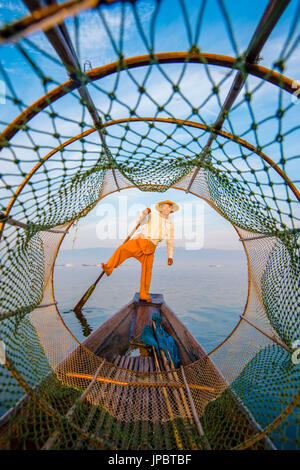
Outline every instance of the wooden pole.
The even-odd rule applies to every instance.
[[[88,386],[82,394],[79,400],[80,400],[81,403],[85,398],[89,392],[96,381],[97,377],[105,362],[106,362],[104,358],[100,365],[96,371],[96,372],[92,380]]]
[[[181,388],[184,386],[180,383],[172,382],[151,382],[145,381],[147,382],[131,381],[124,381],[112,379],[108,377],[104,377],[98,376],[95,380],[108,384],[112,384],[131,387],[162,387],[167,388],[165,387],[176,388]],[[75,377],[83,379],[92,380],[93,376],[89,374],[77,373],[67,372],[66,375],[68,377]],[[190,387],[192,389],[203,390],[211,392],[215,392],[215,389],[211,387],[191,384]]]
[[[271,335],[261,328],[259,327],[249,320],[244,316],[240,315],[240,318],[245,321],[260,332],[267,337],[282,347],[288,352],[291,353],[291,351],[285,343],[280,339],[274,335]]]
[[[204,431],[198,416],[195,406],[190,389],[188,384],[186,378],[183,366],[180,367],[186,389],[188,397],[190,402],[192,413],[194,418],[195,424],[199,433],[199,435],[205,438],[206,444],[208,449],[211,450],[210,444],[205,436]]]
[[[85,85],[86,79],[85,75],[81,70],[80,64],[67,29],[63,20],[62,19],[61,24],[56,25],[44,32],[47,38],[59,56],[70,78],[79,84],[78,89],[82,102],[87,108],[97,130],[105,153],[108,159],[108,161],[112,166],[112,172],[118,192],[120,190],[113,166],[113,162],[111,154],[106,144],[103,132],[102,131],[103,124],[87,88]],[[23,0],[23,1],[31,12],[31,13],[38,12],[42,9],[43,5],[41,0]],[[52,0],[52,4],[57,4],[56,0]]]
[[[182,388],[179,389],[180,397],[179,397],[177,390],[174,390],[174,396],[177,403],[178,409],[183,409],[188,418],[189,422],[192,424],[194,424],[186,398]],[[168,363],[167,359],[163,350],[160,349],[166,371],[170,373],[171,377],[174,377],[176,382],[180,383],[178,375],[175,371],[171,372]],[[192,450],[198,449],[193,438],[191,433],[189,431],[189,439]],[[170,364],[172,369],[175,369],[173,361],[166,344],[165,345],[169,358]],[[155,322],[153,321],[153,327],[157,340],[156,327]],[[181,396],[181,401],[180,399]]]
[[[183,411],[185,415],[187,415],[188,420],[192,426],[194,424],[192,416],[182,388],[180,386],[179,391],[177,389],[173,390],[174,397],[176,401],[178,409]],[[174,377],[179,383],[179,378],[177,372],[171,372],[165,354],[161,349],[161,352],[166,371],[170,373],[171,377]],[[192,434],[188,428],[187,432],[190,444],[192,450],[198,450],[198,446],[196,444]],[[170,360],[173,369],[173,363],[170,355]]]
[[[227,115],[240,92],[247,78],[246,64],[254,64],[258,62],[260,52],[283,12],[289,4],[290,0],[270,0],[254,33],[249,44],[245,54],[244,63],[245,64],[243,72],[239,70],[236,75],[230,90],[228,93],[221,110],[215,122],[212,127],[220,130],[223,126]],[[204,157],[210,150],[212,144],[217,136],[213,131],[209,137],[207,142],[202,151],[200,156]],[[192,176],[186,191],[188,193],[200,169],[199,165],[195,170]]]
[[[178,430],[174,421],[174,416],[169,399],[167,391],[165,387],[162,388],[162,389],[169,414],[175,438],[177,446],[178,449],[182,450],[184,448],[183,447]],[[161,367],[160,369],[158,358],[154,346],[152,346],[155,360],[156,367],[159,372],[161,372]]]
[[[88,386],[84,391],[80,397],[79,399],[79,403],[83,403],[82,402],[94,384],[99,373],[105,362],[105,360],[103,360],[98,368],[95,373],[92,380]],[[56,430],[48,439],[46,442],[43,446],[42,450],[48,450],[52,449],[60,435],[60,431]],[[76,399],[76,401],[69,410],[66,415],[66,419],[70,422],[71,422],[73,418],[78,405],[78,401]]]

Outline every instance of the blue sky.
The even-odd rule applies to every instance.
[[[197,28],[201,1],[184,1],[188,20],[183,20],[184,15],[181,1],[163,1],[157,13],[154,32],[151,28],[156,3],[152,1],[137,1],[137,14],[145,35],[140,34],[131,6],[125,3],[125,20],[121,48],[126,57],[148,53],[149,43],[156,52],[186,51],[195,40],[202,51],[234,56],[244,51],[268,2],[259,0],[249,2],[208,0],[205,6],[201,27]],[[170,114],[184,120],[191,114],[190,102],[201,110],[201,117],[206,124],[212,124],[220,109],[220,104],[214,95],[207,101],[213,84],[221,84],[219,96],[222,103],[234,79],[234,71],[220,67],[211,66],[208,73],[202,65],[190,64],[185,68],[180,64],[170,64],[158,69],[153,68],[148,77],[146,68],[134,69],[120,77],[116,75],[107,77],[88,87],[102,118],[107,112],[115,119],[128,116],[128,108],[135,108],[138,116],[153,116],[157,110],[155,103],[166,103],[162,117]],[[233,129],[225,122],[224,129],[241,135],[255,146],[258,142],[266,153],[277,163],[281,158],[281,146],[275,139],[279,130],[279,120],[275,117],[279,106],[289,108],[283,123],[282,131],[285,135],[284,150],[287,162],[284,169],[299,188],[299,164],[297,159],[299,136],[299,106],[291,106],[291,96],[286,93],[280,93],[277,87],[267,83],[261,84],[259,79],[249,76],[246,87],[249,92],[254,90],[251,111],[243,100],[245,90],[240,95],[230,115]],[[50,109],[62,116],[52,122],[46,111],[30,121],[31,132],[27,135],[20,132],[12,140],[14,152],[4,149],[1,156],[0,169],[4,177],[0,188],[3,203],[8,202],[13,190],[22,180],[21,172],[27,173],[49,150],[65,140],[81,132],[77,122],[83,118],[88,125],[92,125],[91,119],[78,103],[75,93],[55,102]],[[26,51],[46,76],[52,77],[54,81],[44,89],[40,79],[15,45],[9,44],[1,47],[0,64],[8,77],[16,94],[27,106],[49,90],[67,79],[65,70],[59,63],[58,57],[43,34],[37,32],[21,43]],[[79,18],[79,55],[82,66],[89,59],[93,68],[116,60],[117,55],[113,47],[120,48],[120,18],[121,6],[118,4],[103,8],[105,20],[112,35],[113,41],[107,33],[103,21],[97,13],[89,11],[82,13]],[[262,58],[260,64],[271,68],[283,50],[288,56],[285,74],[295,80],[300,79],[300,58],[299,47],[292,48],[299,33],[299,20],[290,36],[290,31],[299,2],[292,0],[271,35],[261,54]],[[235,158],[235,167],[229,163],[217,145],[213,145],[213,155],[230,171],[246,172],[249,185],[257,191],[255,178],[240,156],[240,149],[235,143],[226,143],[226,153]],[[0,1],[1,22],[5,23],[23,17],[27,12],[21,1]],[[275,170],[269,170],[270,177],[276,184],[273,188],[279,201],[267,200],[272,207],[279,207],[285,212],[289,209],[283,200],[288,194]],[[59,154],[44,165],[52,179],[52,191],[56,190],[61,183],[63,168]],[[0,126],[1,130],[24,109],[15,105],[7,98],[5,104],[0,105]],[[65,165],[71,175],[80,162],[81,145],[77,141],[67,149]],[[124,160],[138,142],[133,131],[142,133],[144,124],[132,124],[128,137],[132,144],[124,145],[120,159]],[[106,141],[115,154],[124,127],[112,126]],[[99,139],[94,133],[89,139],[87,158],[91,166],[99,151]],[[135,192],[137,200],[146,205],[166,195]],[[33,179],[34,187],[44,194],[46,185],[45,175],[41,169]],[[136,83],[145,83],[153,101],[144,96],[139,102]],[[199,144],[192,144],[189,149],[190,155],[206,143],[207,135],[200,136],[190,129],[192,135],[197,135]],[[250,167],[256,170],[262,167],[260,159],[246,151]],[[31,189],[27,187],[19,200],[29,207],[33,200]],[[170,132],[171,126],[161,125],[151,134],[154,140],[159,140],[159,133]],[[216,213],[214,222],[216,229],[224,223],[230,233],[234,229]],[[175,137],[180,144],[186,143],[190,134],[176,130]],[[172,95],[171,82],[180,84],[181,96]],[[74,19],[66,19],[66,24],[74,40]],[[112,106],[106,94],[114,90],[118,99]],[[249,129],[253,119],[260,124],[256,132]],[[231,31],[226,23],[222,4],[230,18]],[[272,197],[272,189],[266,185],[262,189],[267,196]],[[258,175],[262,183],[267,183],[265,173],[261,171]],[[16,217],[24,209],[19,205],[15,205]],[[80,223],[89,226],[93,216]],[[59,140],[50,134],[56,131],[60,134]],[[14,161],[15,157],[22,162],[18,167]],[[143,143],[145,150],[150,141],[146,139]],[[180,200],[186,197],[184,193],[176,196]],[[33,145],[40,146],[36,153],[32,149]],[[295,201],[293,194],[289,190],[289,197]],[[13,189],[6,189],[4,185],[11,185]],[[292,206],[295,213],[297,209],[293,201]],[[7,93],[10,97],[12,92],[7,88]],[[211,231],[207,239],[212,241]],[[110,201],[117,200],[115,194]],[[208,206],[205,213],[210,213]]]

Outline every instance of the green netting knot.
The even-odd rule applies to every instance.
[[[285,64],[284,59],[282,59],[278,61],[273,64],[274,68],[276,68],[280,70],[282,72],[283,72],[285,68]]]
[[[189,50],[188,52],[188,56],[193,55],[197,55],[201,58],[204,58],[201,56],[201,52],[199,47],[195,44],[193,44]],[[189,61],[189,56],[188,59]]]
[[[52,82],[52,79],[50,77],[44,76],[43,75],[42,80],[43,85],[47,85],[45,84]]]
[[[286,111],[282,109],[278,109],[277,114],[276,112],[276,117],[281,118],[282,118],[285,112]]]

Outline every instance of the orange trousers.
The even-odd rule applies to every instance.
[[[134,238],[119,246],[108,261],[103,267],[105,272],[108,276],[112,273],[113,269],[120,265],[128,258],[133,257],[141,262],[141,272],[140,287],[139,298],[145,300],[150,300],[149,291],[151,282],[154,254],[156,246],[149,240],[142,238]]]

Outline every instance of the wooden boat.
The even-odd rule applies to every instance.
[[[260,428],[253,417],[228,385],[210,358],[175,314],[166,304],[161,294],[151,294],[152,303],[140,302],[137,293],[132,300],[91,334],[79,347],[68,356],[44,382],[54,381],[55,386],[69,391],[70,401],[66,399],[64,414],[67,422],[72,430],[73,439],[66,440],[63,428],[55,421],[52,427],[47,424],[47,430],[42,430],[43,438],[30,444],[33,448],[54,449],[84,449],[101,448],[101,442],[109,443],[114,449],[150,449],[154,450],[173,449],[223,449],[232,448],[258,432]],[[163,350],[158,358],[155,348],[141,343],[139,339],[145,325],[153,326],[153,314],[160,315],[162,328],[175,340],[181,365],[175,370],[171,357],[167,358]],[[5,448],[5,439],[8,435],[18,449],[18,435],[22,413],[29,409],[32,400],[24,399],[13,412],[8,413],[0,420],[0,448]],[[270,440],[266,437],[256,444],[255,449],[275,448]],[[39,388],[43,390],[42,398],[50,386],[44,383]],[[77,394],[74,402],[74,389]]]

